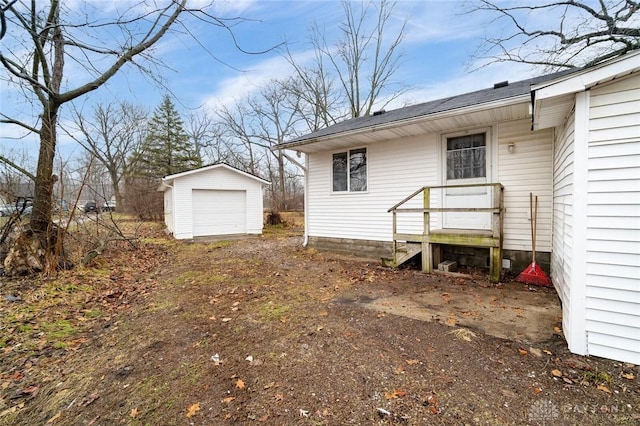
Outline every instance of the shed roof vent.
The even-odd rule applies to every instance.
[[[373,112],[373,116],[376,116],[384,114],[387,111],[383,110],[378,110],[380,111],[375,111]]]
[[[509,85],[509,82],[507,81],[503,81],[494,84],[494,89],[505,87]]]

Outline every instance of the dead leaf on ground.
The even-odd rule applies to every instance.
[[[385,399],[389,400],[398,398],[406,396],[406,392],[398,389],[397,389],[390,393],[386,393],[385,391],[384,397],[385,395]]]
[[[57,419],[61,417],[62,412],[60,411],[57,413],[52,417],[48,420],[46,424],[51,424],[57,420]]]
[[[555,377],[562,377],[563,375],[563,374],[560,370],[556,369],[555,369],[551,371],[551,374]]]
[[[137,407],[133,408],[132,408],[130,413],[130,417],[135,418],[139,415],[139,413]]]
[[[559,334],[563,332],[562,331],[560,327],[556,326],[553,327],[554,332],[559,333]]]
[[[520,348],[519,347],[518,351],[521,356],[526,356],[528,353],[528,351],[524,349]]]
[[[186,417],[189,418],[193,417],[201,408],[200,407],[200,403],[193,403],[187,410]]]
[[[450,326],[455,326],[457,322],[457,319],[454,317],[450,317],[446,319],[445,323]]]
[[[607,386],[603,385],[599,385],[598,384],[597,389],[607,393],[612,393],[610,389]]]
[[[630,380],[634,380],[635,376],[631,373],[624,373],[623,372],[622,377],[627,379]]]
[[[275,396],[275,400],[278,401],[282,401],[284,399],[284,395],[279,393],[278,392]]]
[[[459,328],[457,329],[452,331],[447,334],[453,334],[456,338],[456,339],[465,341],[469,342],[473,341],[471,340],[477,337],[477,336],[474,332],[468,329],[464,328]]]
[[[450,294],[448,293],[442,293],[441,295],[445,303],[449,304],[450,302]]]
[[[405,362],[409,365],[415,365],[419,363],[419,360],[417,359],[410,359]]]
[[[234,398],[236,397],[230,396],[225,398],[224,397],[223,402],[228,403],[229,403],[237,398]]]
[[[533,389],[534,394],[536,394],[536,395],[541,393],[542,391],[543,390],[539,387],[534,386]]]
[[[239,378],[236,382],[236,387],[240,389],[244,389],[245,385],[244,381],[240,379]]]

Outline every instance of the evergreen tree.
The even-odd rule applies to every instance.
[[[184,128],[183,122],[169,97],[165,96],[159,107],[155,110],[147,128],[147,135],[138,150],[133,153],[131,164],[131,174],[127,176],[126,181],[128,198],[127,209],[144,219],[161,220],[163,213],[163,198],[161,193],[156,190],[162,177],[199,167],[203,164],[197,153],[193,144]]]
[[[161,177],[199,167],[203,164],[185,129],[181,118],[169,96],[165,96],[162,102],[154,112],[153,116],[148,124],[147,135],[139,150],[134,154],[135,170],[136,178],[146,179],[157,182]]]

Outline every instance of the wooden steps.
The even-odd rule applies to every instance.
[[[422,243],[418,242],[407,242],[403,244],[397,244],[396,249],[393,254],[393,258],[386,258],[382,259],[384,265],[390,267],[397,267],[401,265],[409,260],[415,256],[421,253],[422,249]]]

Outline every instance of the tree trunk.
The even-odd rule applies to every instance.
[[[35,197],[31,219],[31,229],[44,241],[43,239],[50,228],[51,220],[54,177],[53,173],[56,142],[56,126],[58,106],[54,106],[47,109],[42,117],[42,124],[40,136],[40,145],[35,186]]]

